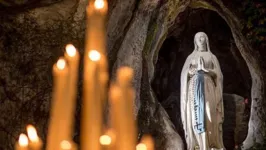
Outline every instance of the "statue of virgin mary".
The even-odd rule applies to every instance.
[[[224,116],[223,101],[222,95],[223,91],[222,85],[223,81],[223,76],[220,67],[219,63],[216,57],[210,50],[208,38],[206,34],[202,32],[198,32],[194,38],[194,43],[195,47],[193,52],[188,56],[182,70],[181,77],[181,100],[181,117],[185,134],[186,141],[188,150],[200,149],[201,150],[224,149],[222,134],[222,125]]]

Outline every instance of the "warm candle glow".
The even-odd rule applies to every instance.
[[[132,80],[133,78],[133,73],[134,75],[133,71],[134,72],[132,68],[124,66],[124,67],[119,68],[118,71],[118,77],[117,77],[119,81],[126,81],[127,82]]]
[[[147,150],[147,146],[145,144],[141,143],[136,146],[136,150]]]
[[[154,143],[153,138],[149,135],[143,135],[141,139],[141,143],[145,144],[147,148],[147,150],[154,150]]]
[[[60,58],[57,62],[57,67],[59,70],[63,70],[64,69],[66,65],[66,61],[62,58]]]
[[[68,44],[66,47],[66,51],[67,55],[71,56],[69,57],[74,57],[75,56],[77,51],[75,47],[71,44]]]
[[[112,141],[111,137],[107,135],[103,135],[100,137],[100,141],[101,145],[110,145]]]
[[[68,141],[65,140],[60,143],[60,147],[65,150],[70,150],[72,147],[71,143]]]
[[[38,142],[39,140],[36,129],[33,127],[35,126],[29,125],[27,127],[27,133],[29,137],[29,140],[33,142]]]
[[[26,135],[24,134],[20,134],[18,144],[19,142],[19,146],[23,147],[27,147],[28,145],[28,139]]]
[[[95,0],[94,5],[96,9],[100,9],[104,8],[105,2],[104,4],[104,0]]]
[[[93,61],[99,61],[101,57],[101,54],[96,50],[91,50],[89,53],[89,58]]]

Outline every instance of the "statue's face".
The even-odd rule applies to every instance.
[[[196,40],[195,38],[197,46],[200,47],[204,47],[199,49],[201,51],[206,51],[206,39],[204,35],[205,34],[200,34],[196,35]]]

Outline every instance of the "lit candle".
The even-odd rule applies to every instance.
[[[103,116],[102,111],[102,103],[100,99],[99,84],[98,67],[98,63],[101,58],[101,54],[96,50],[91,50],[85,58],[84,71],[83,101],[82,110],[81,131],[81,149],[88,150],[100,150],[99,136],[100,137],[101,136],[102,126],[102,121],[103,123],[102,116]]]
[[[140,143],[136,146],[136,150],[148,150],[146,145],[142,143]]]
[[[77,84],[78,75],[79,63],[79,59],[80,57],[78,52],[74,46],[70,44],[69,44],[66,46],[65,57],[68,63],[69,73],[68,74],[68,79],[67,83],[66,96],[64,100],[64,113],[62,116],[62,124],[64,124],[61,128],[61,130],[65,131],[62,133],[64,134],[62,138],[63,139],[71,140],[73,135],[73,131],[74,127],[73,128],[74,119],[76,104]]]
[[[49,125],[47,139],[47,150],[54,150],[59,149],[60,143],[64,138],[64,133],[65,131],[61,129],[64,125],[62,120],[65,110],[64,105],[66,97],[66,90],[68,74],[68,67],[67,67],[65,59],[62,58],[61,57],[53,67],[54,84],[51,104],[51,108]]]
[[[84,79],[83,100],[82,117],[81,130],[82,128],[81,137],[81,149],[92,150],[100,150],[100,146],[99,139],[101,135],[102,131],[103,117],[103,103],[106,98],[107,84],[108,77],[107,64],[105,55],[106,47],[106,35],[105,20],[107,12],[107,0],[90,0],[87,9],[87,23],[86,34],[84,66]]]
[[[60,150],[77,150],[77,147],[75,143],[67,140],[63,140],[60,144]]]
[[[105,19],[107,14],[108,6],[107,0],[90,0],[88,5],[87,8],[87,31],[86,38],[89,40],[86,40],[86,51],[89,52],[89,51],[94,49],[98,50],[101,55],[101,59],[99,62],[99,77],[100,83],[103,87],[103,89],[106,85],[108,78],[107,62],[105,54],[106,54],[106,34]],[[102,96],[106,98],[106,95]],[[107,92],[103,90],[103,92],[105,92],[106,93]]]
[[[133,115],[133,111],[131,110],[133,106],[128,106],[131,105],[131,102],[127,102],[134,98],[133,97],[132,93],[125,96],[124,91],[125,90],[127,91],[128,89],[123,89],[120,85],[116,83],[117,84],[112,84],[110,90],[110,94],[111,114],[111,122],[112,126],[114,129],[116,134],[116,138],[115,149],[120,150],[125,150],[125,149],[129,150],[133,150],[135,149],[136,141],[136,130],[135,123]]]
[[[124,141],[130,148],[128,149],[134,149],[135,146],[137,142],[136,140],[137,138],[137,132],[135,119],[134,110],[135,91],[134,90],[132,87],[131,83],[133,78],[133,69],[128,67],[122,67],[118,69],[117,74],[117,84],[120,88],[122,93],[122,97],[121,100],[123,104],[122,108],[122,114],[124,114],[123,118],[124,119],[120,118],[126,122],[126,129],[121,133]],[[122,134],[122,133],[126,133],[128,134]]]
[[[154,143],[153,138],[149,135],[143,135],[141,139],[141,143],[145,144],[147,148],[147,150],[154,150]]]
[[[19,139],[17,144],[16,142],[15,150],[29,150],[28,147],[28,139],[26,135],[24,134],[20,134]]]
[[[134,120],[135,120],[134,113],[134,108],[135,92],[132,86],[133,75],[134,73],[133,69],[129,67],[120,67],[117,71],[117,82],[120,87],[121,87],[122,91],[124,97],[127,98],[126,103],[126,107],[128,107],[129,112],[129,116],[127,117],[131,117],[128,119],[133,121],[132,124],[136,124]],[[133,131],[135,132],[136,130],[134,126],[134,130],[133,128],[132,133]]]
[[[32,150],[41,150],[42,148],[42,142],[40,138],[38,137],[36,129],[33,127],[35,126],[29,125],[27,127],[27,132],[29,139],[29,148]]]
[[[99,50],[100,53],[105,53],[106,45],[106,33],[105,22],[108,6],[107,1],[105,0],[90,0],[88,5],[87,8],[87,20],[86,39],[90,39],[88,40],[86,40],[86,51],[94,49]]]
[[[98,70],[99,85],[100,99],[104,105],[105,103],[106,105],[107,93],[107,82],[109,78],[108,73],[107,63],[106,56],[106,33],[105,20],[107,12],[108,7],[107,0],[89,0],[89,4],[87,7],[87,19],[86,40],[86,46],[85,50],[87,54],[88,52],[92,50],[96,50],[101,54],[101,58],[98,63],[99,66],[97,72]]]
[[[122,109],[123,105],[122,100],[122,96],[121,89],[114,83],[112,83],[110,87],[109,94],[110,105],[111,119],[111,125],[114,131],[115,131],[116,141],[112,147],[116,150],[122,150],[123,148],[126,149],[126,146],[123,141],[124,141],[123,138],[121,142],[121,135],[123,130],[125,130],[126,126],[126,124],[124,120],[123,119]],[[124,133],[124,134],[127,134],[127,133],[128,132]],[[123,144],[122,146],[120,145]]]

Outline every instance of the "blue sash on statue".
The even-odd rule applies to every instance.
[[[198,134],[201,133],[205,132],[205,111],[204,113],[205,107],[205,98],[204,93],[205,95],[204,88],[204,71],[201,70],[196,73],[195,94],[194,104],[195,119],[195,123],[194,128],[195,130]]]

